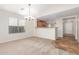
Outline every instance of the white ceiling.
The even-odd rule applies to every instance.
[[[31,16],[38,17],[44,16],[45,15],[58,13],[63,11],[68,10],[74,8],[79,7],[79,5],[77,4],[31,4]],[[26,4],[27,5],[23,4],[1,4],[0,7],[0,9],[4,9],[12,12],[26,16],[28,16],[28,5]],[[24,9],[24,10],[23,11],[23,9]]]

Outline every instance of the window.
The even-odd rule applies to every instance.
[[[18,24],[18,19],[16,18],[10,17],[9,20],[9,26],[17,26]]]
[[[25,27],[25,20],[19,20],[16,18],[10,17],[9,20],[9,33],[20,33],[25,32],[24,25]]]
[[[19,26],[25,26],[25,20],[19,20]]]

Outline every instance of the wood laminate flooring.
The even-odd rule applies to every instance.
[[[8,42],[4,43],[1,43],[0,46],[0,55],[67,55],[65,54],[70,55],[71,55],[73,54],[66,51],[59,49],[55,48],[54,43],[54,41],[52,40],[42,38],[34,37],[29,37],[31,38],[22,39]]]

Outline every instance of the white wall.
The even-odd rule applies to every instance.
[[[0,43],[1,43],[14,40],[21,39],[25,38],[30,37],[34,34],[32,34],[33,32],[33,24],[35,24],[31,21],[32,22],[26,22],[26,27],[25,25],[26,29],[25,27],[26,31],[25,29],[26,32],[22,33],[10,34],[8,32],[9,29],[8,28],[9,22],[8,24],[9,20],[9,17],[14,17],[20,19],[18,20],[24,19],[23,16],[10,12],[4,10],[0,10]]]
[[[8,20],[6,16],[3,16],[3,14],[0,10],[0,42],[2,42],[6,39],[7,40],[9,40],[8,29],[8,25],[7,27],[8,23]],[[4,13],[4,15],[5,15],[5,14]]]
[[[55,24],[54,27],[56,27],[56,37],[63,37],[63,22],[62,18],[57,18],[59,19],[54,20]]]

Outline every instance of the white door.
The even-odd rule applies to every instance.
[[[79,39],[79,21],[78,19],[78,24],[77,33],[78,31],[77,36],[78,36],[77,39]]]
[[[64,34],[73,34],[73,22],[70,20],[65,20],[64,23],[64,27],[63,25],[64,29]]]

